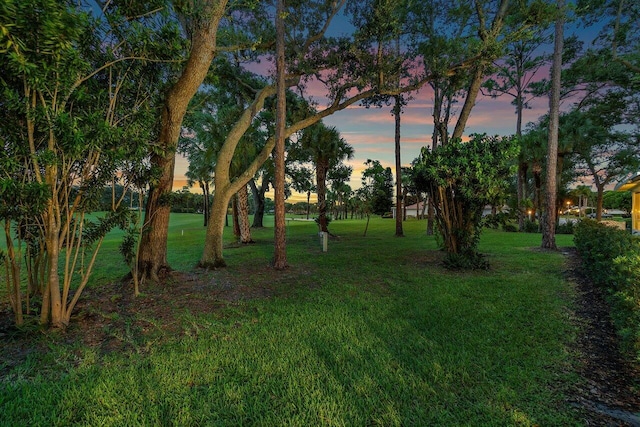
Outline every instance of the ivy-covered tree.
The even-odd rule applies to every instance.
[[[508,187],[508,183],[515,171],[514,166],[519,147],[515,138],[489,137],[485,135],[472,135],[472,139],[466,143],[455,140],[444,146],[431,150],[423,148],[420,156],[414,162],[414,179],[416,187],[427,192],[433,198],[438,229],[442,237],[442,244],[447,254],[446,262],[450,267],[484,268],[487,264],[477,250],[480,237],[482,212],[486,205],[492,205]]]

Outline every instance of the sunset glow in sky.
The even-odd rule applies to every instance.
[[[344,139],[354,148],[354,158],[347,163],[353,168],[350,185],[354,190],[360,186],[362,170],[367,159],[379,160],[383,166],[392,168],[395,174],[394,139],[395,124],[390,107],[374,108],[367,109],[357,104],[323,119],[323,124],[336,128]],[[430,87],[426,86],[420,91],[413,94],[401,117],[401,160],[403,166],[408,166],[419,154],[422,147],[430,145],[433,128],[432,110],[433,106],[433,95]],[[484,133],[491,135],[507,136],[515,133],[516,123],[515,107],[511,103],[513,98],[505,95],[495,99],[479,95],[464,133],[464,140],[472,133]],[[548,97],[532,99],[529,103],[531,108],[524,111],[523,120],[523,127],[530,122],[535,122],[548,111]],[[179,190],[186,184],[185,172],[188,166],[186,159],[179,157],[176,164],[174,189]],[[323,93],[310,87],[310,94],[319,104],[319,109],[324,108]],[[587,43],[594,39],[598,30],[594,28],[590,31],[581,31],[581,38]],[[451,133],[464,99],[454,108],[450,128]],[[539,69],[535,79],[549,78],[549,67]],[[306,196],[294,193],[287,202],[306,201]],[[565,38],[576,31],[565,28]],[[337,24],[339,28],[336,33],[344,32],[344,24]],[[564,108],[570,107],[571,101],[565,101]],[[553,46],[549,45],[544,49],[550,52]],[[195,186],[190,191],[199,191]],[[273,198],[273,193],[266,196]]]
[[[360,186],[362,170],[367,159],[379,160],[383,166],[390,167],[395,171],[394,142],[395,123],[391,111],[391,107],[375,108],[366,108],[359,106],[353,106],[336,113],[323,120],[326,125],[337,128],[342,136],[354,149],[354,158],[347,162],[353,169],[350,186],[355,189]],[[403,166],[408,166],[419,154],[422,147],[430,145],[433,128],[432,116],[433,98],[430,88],[426,88],[414,95],[414,99],[406,106],[401,117],[401,158]],[[465,136],[474,133],[507,136],[515,133],[516,119],[515,110],[510,97],[505,96],[500,98],[479,97],[465,131]],[[530,103],[532,108],[524,111],[524,123],[536,120],[548,110],[548,98],[539,98]],[[179,157],[177,161],[175,174],[174,189],[179,190],[186,184],[185,172],[188,166],[186,159]],[[293,203],[307,199],[305,195],[293,194],[288,201]],[[195,186],[190,191],[199,191]],[[456,122],[452,121],[451,130]],[[455,110],[461,109],[461,103]]]

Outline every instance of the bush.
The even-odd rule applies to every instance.
[[[482,221],[481,225],[487,228],[498,229],[501,225],[504,229],[504,226],[510,222],[511,216],[508,212],[497,212],[499,213],[487,215],[482,217]]]
[[[577,249],[582,259],[585,269],[595,283],[600,286],[609,286],[613,275],[613,259],[626,254],[631,250],[633,238],[630,234],[622,230],[609,227],[592,220],[584,219],[575,227],[574,240]]]
[[[537,222],[529,220],[530,219],[525,219],[523,231],[527,233],[538,233],[540,232],[539,225]]]
[[[586,219],[580,222],[575,228],[574,240],[578,251],[582,259],[583,268],[596,285],[603,287],[608,291],[608,299],[611,305],[612,317],[617,330],[622,339],[624,350],[632,352],[640,359],[640,241],[625,231]]]
[[[575,228],[575,222],[573,221],[567,221],[565,222],[557,225],[556,230],[556,234],[574,234]]]
[[[613,280],[615,288],[611,297],[614,310],[612,316],[615,326],[622,339],[625,350],[632,351],[636,354],[638,359],[640,359],[640,245],[636,244],[630,254],[617,257],[613,260],[614,268],[613,266],[614,273]]]
[[[509,223],[505,223],[502,227],[503,231],[508,232],[518,232],[518,226],[515,224],[510,222]]]

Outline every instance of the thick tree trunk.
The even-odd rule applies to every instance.
[[[245,244],[254,243],[251,236],[251,228],[249,222],[249,215],[248,192],[245,184],[238,192],[236,196],[238,202],[237,206],[238,210],[238,218],[240,233],[240,243]]]
[[[251,228],[264,228],[263,223],[265,208],[265,194],[266,184],[263,179],[262,187],[259,190],[253,179],[252,178],[249,182],[254,202],[255,209],[253,222]]]
[[[560,13],[555,26],[555,37],[553,61],[552,74],[552,87],[550,101],[549,124],[547,156],[546,188],[544,218],[542,226],[542,240],[541,247],[547,249],[557,249],[555,238],[556,208],[557,188],[557,166],[558,148],[559,114],[563,41],[564,12],[564,0],[558,0],[557,5]]]
[[[220,187],[216,187],[216,189],[211,209],[211,214],[207,228],[204,249],[202,257],[199,266],[205,268],[217,268],[226,266],[223,256],[223,236],[225,223],[229,203],[232,196],[228,188]]]
[[[170,206],[166,199],[172,190],[175,160],[175,153],[164,156],[154,154],[151,159],[151,164],[162,171],[161,176],[156,185],[150,187],[146,206],[143,230],[140,240],[140,254],[138,264],[138,270],[140,277],[157,283],[161,271],[170,269],[167,260],[167,239],[170,214]]]
[[[225,9],[227,0],[204,0],[201,13],[192,35],[191,51],[181,75],[168,92],[162,112],[161,127],[158,144],[162,153],[151,155],[151,165],[162,171],[158,182],[151,186],[145,212],[144,229],[140,242],[139,275],[154,281],[158,281],[160,271],[169,268],[166,256],[167,252],[167,241],[170,207],[166,202],[166,198],[172,192],[175,160],[175,152],[184,116],[189,103],[206,76],[216,52],[216,38],[218,26]]]

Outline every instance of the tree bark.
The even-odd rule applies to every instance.
[[[202,14],[195,25],[189,57],[179,78],[169,91],[166,97],[161,119],[161,125],[158,144],[162,152],[151,155],[151,165],[162,171],[159,180],[150,187],[145,213],[144,228],[140,243],[139,273],[141,277],[157,282],[161,270],[170,268],[167,261],[167,239],[170,211],[170,206],[165,200],[172,190],[174,177],[175,153],[183,119],[189,103],[206,76],[216,52],[216,36],[219,23],[224,13],[227,0],[203,0]]]
[[[395,237],[404,237],[403,228],[403,217],[402,182],[401,157],[400,143],[401,135],[401,113],[402,107],[401,102],[401,98],[398,94],[395,98],[394,114],[395,118],[395,148],[396,190],[396,194]]]
[[[555,238],[557,183],[558,133],[559,123],[559,109],[561,82],[562,52],[563,48],[564,6],[564,0],[558,0],[557,7],[560,13],[555,25],[555,37],[552,74],[552,87],[550,99],[549,126],[549,132],[547,152],[547,161],[545,207],[543,215],[542,234],[542,240],[541,247],[547,249],[557,249]]]
[[[203,225],[205,228],[208,224],[210,205],[210,198],[209,183],[204,181],[199,181],[199,184],[203,193],[203,215],[204,219]]]
[[[319,163],[316,167],[317,198],[318,214],[318,219],[319,227],[321,232],[328,232],[327,220],[326,213],[327,208],[326,201],[326,177],[328,166],[323,163]]]
[[[276,69],[277,89],[275,135],[274,160],[275,177],[274,182],[274,215],[274,269],[279,270],[287,269],[286,246],[285,203],[285,141],[286,109],[285,54],[285,31],[284,27],[285,11],[284,0],[278,0],[276,16]]]
[[[239,219],[240,213],[239,215],[238,202],[238,194],[236,193],[232,198],[232,217],[233,231],[236,241],[240,242],[241,238],[241,233]]]
[[[238,221],[239,225],[240,237],[240,243],[245,244],[253,243],[249,221],[249,216],[248,193],[246,185],[240,189],[236,195],[237,199]]]
[[[253,222],[251,228],[264,228],[263,223],[265,208],[265,192],[267,184],[264,179],[262,184],[260,188],[257,187],[255,180],[251,179],[249,183],[254,201],[255,209]]]
[[[200,267],[213,269],[226,266],[223,256],[223,238],[224,228],[227,217],[227,213],[228,207],[232,194],[228,187],[224,187],[216,186],[216,188],[211,209],[211,213],[206,231],[206,236],[218,237],[205,243],[202,257],[199,263]]]

